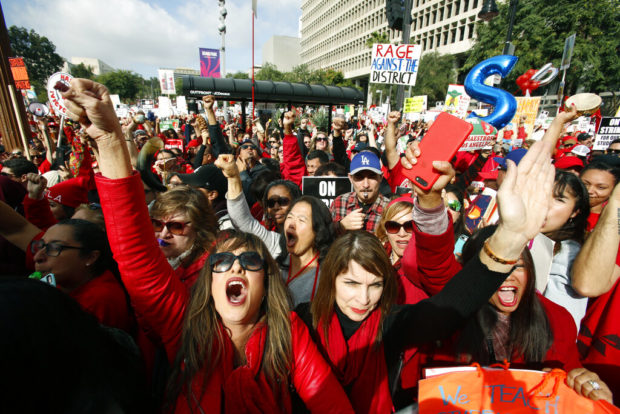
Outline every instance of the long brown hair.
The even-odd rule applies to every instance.
[[[336,278],[347,270],[351,261],[355,261],[367,271],[384,279],[383,291],[377,307],[381,313],[380,325],[375,342],[377,346],[382,340],[381,332],[384,319],[397,299],[397,283],[393,267],[380,241],[374,235],[362,230],[349,232],[336,240],[330,248],[324,260],[321,264],[321,273],[316,295],[311,304],[311,309],[313,326],[316,330],[320,321],[324,321],[324,336],[328,342],[328,325],[334,311],[336,292]]]
[[[212,267],[206,264],[193,287],[190,300],[186,310],[181,345],[174,364],[168,386],[168,407],[173,408],[176,400],[181,393],[185,391],[189,407],[193,406],[191,395],[192,391],[191,384],[192,380],[200,370],[206,378],[213,373],[221,359],[224,346],[224,340],[221,319],[216,309],[211,292],[212,282]],[[281,384],[287,384],[292,352],[291,329],[289,312],[291,305],[290,297],[277,265],[264,244],[258,237],[247,233],[232,231],[224,231],[218,235],[213,252],[233,251],[240,248],[258,252],[264,261],[264,273],[265,299],[261,305],[258,323],[267,323],[267,336],[261,366],[261,370],[270,383],[275,393],[284,388]],[[199,401],[201,396],[195,396]]]
[[[210,248],[215,240],[215,236],[218,230],[218,223],[214,211],[205,196],[199,190],[186,186],[181,186],[159,194],[150,210],[151,217],[156,218],[163,218],[174,214],[181,213],[186,214],[196,232],[196,238],[192,252],[184,263],[191,263],[199,256]]]

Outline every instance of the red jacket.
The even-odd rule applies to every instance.
[[[296,135],[285,135],[283,139],[283,156],[280,165],[281,172],[284,179],[292,181],[301,188],[302,184],[302,177],[307,175],[306,165],[300,150]]]
[[[553,337],[553,342],[551,347],[547,352],[543,360],[541,368],[560,368],[568,372],[574,368],[578,368],[582,366],[579,360],[579,356],[576,345],[577,332],[573,322],[571,326],[571,315],[562,307],[558,305],[538,293],[536,294],[542,305],[549,320]],[[428,367],[439,366],[469,364],[471,361],[459,361],[456,355],[455,345],[459,334],[457,332],[451,340],[445,341],[442,347],[423,354],[421,365]],[[522,356],[513,356],[510,362],[510,366],[514,368],[533,368],[528,366]]]
[[[174,360],[180,344],[184,316],[190,293],[174,272],[159,249],[150,224],[139,175],[135,173],[130,177],[114,180],[98,176],[96,181],[106,222],[109,240],[122,277],[136,310],[156,332],[161,339],[170,361]],[[313,343],[305,326],[296,316],[291,315],[292,357],[290,381],[311,412],[352,412],[351,406],[337,380]],[[214,374],[206,379],[200,372],[192,382],[192,396],[202,396],[198,403],[205,412],[225,412],[224,401],[227,383],[239,369],[245,370],[248,366],[233,368],[231,360],[222,358],[222,362]],[[252,346],[255,336],[262,331],[257,328],[249,339],[245,352],[248,361],[256,360],[256,349]],[[190,412],[185,394],[178,398],[177,412]],[[207,392],[199,392],[204,383]]]

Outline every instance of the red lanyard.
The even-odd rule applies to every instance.
[[[292,263],[289,263],[288,275],[286,283],[287,286],[301,274],[318,258],[319,254],[318,251],[315,256],[292,277],[291,276]],[[313,286],[311,297],[311,301],[313,299],[317,283],[319,270],[319,266],[317,264],[316,268]]]

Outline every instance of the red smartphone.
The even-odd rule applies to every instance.
[[[432,161],[450,161],[470,134],[473,129],[473,125],[461,119],[446,113],[442,112],[435,120],[424,136],[419,146],[421,156],[417,159],[417,163],[410,169],[403,168],[403,174],[416,185],[420,188],[426,191],[430,190],[441,174],[433,168]]]

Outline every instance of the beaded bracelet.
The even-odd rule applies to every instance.
[[[484,244],[483,247],[484,252],[494,261],[505,265],[513,265],[517,263],[518,259],[514,260],[508,260],[500,257],[495,254],[490,248],[488,244],[489,243],[489,239],[487,239]]]

